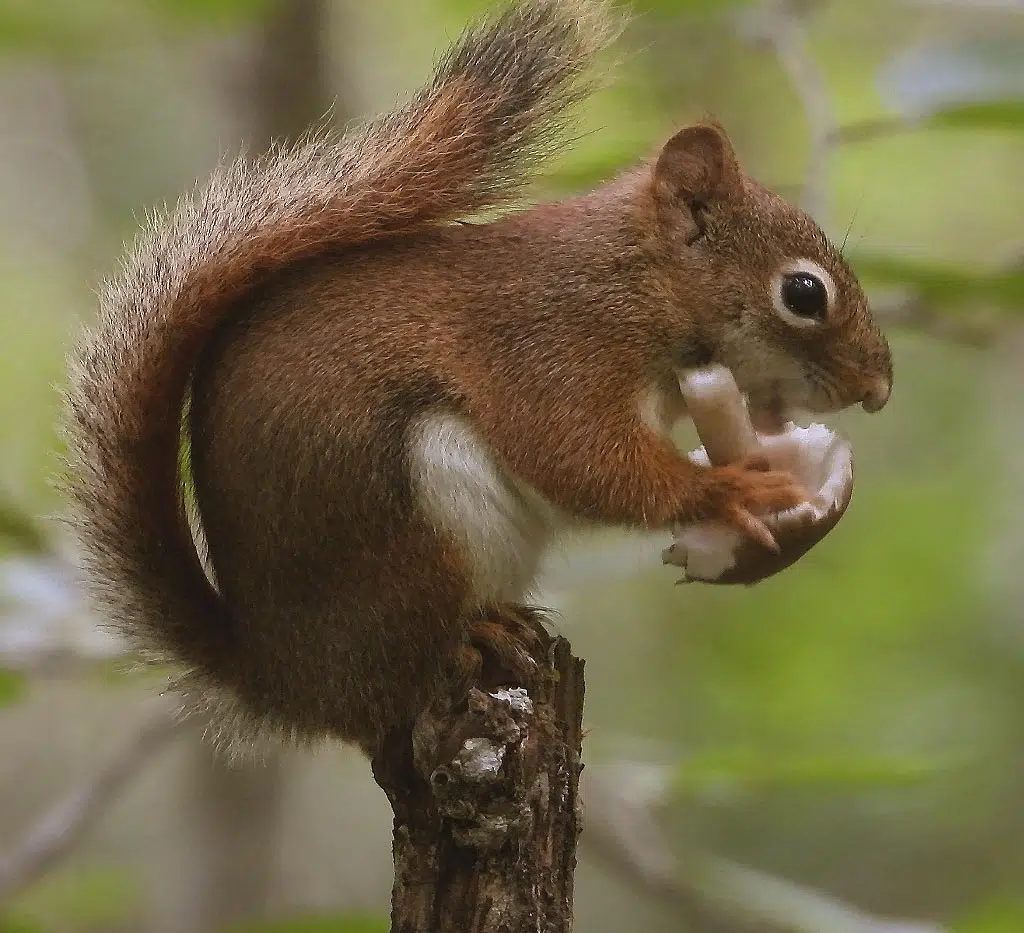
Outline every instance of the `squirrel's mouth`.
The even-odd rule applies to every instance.
[[[772,435],[782,433],[786,428],[787,423],[794,420],[794,412],[792,406],[788,405],[779,393],[774,392],[766,396],[755,397],[747,396],[748,410],[753,427],[758,433]]]
[[[784,433],[792,424],[805,427],[812,422],[821,422],[824,416],[835,413],[838,409],[832,407],[812,408],[805,406],[788,404],[780,398],[774,398],[768,403],[761,400],[753,404],[748,398],[748,411],[753,428],[761,435],[778,435]]]
[[[805,393],[794,399],[794,392],[785,390],[784,383],[774,383],[766,389],[746,393],[747,407],[751,422],[757,432],[766,435],[777,435],[786,431],[788,426],[818,420],[824,415],[833,414],[842,409],[829,398],[818,396],[810,400]]]

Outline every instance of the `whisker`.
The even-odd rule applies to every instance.
[[[841,395],[838,385],[828,372],[816,364],[811,364],[807,371],[808,380],[826,399],[830,406],[836,406]]]
[[[863,190],[860,197],[855,207],[841,244],[839,252],[844,257],[844,252],[850,235],[864,200]]]
[[[854,250],[859,249],[864,242],[869,239],[872,234],[877,221],[877,212],[873,222],[869,215],[866,222],[862,227],[860,234],[856,239],[856,243],[852,245]]]

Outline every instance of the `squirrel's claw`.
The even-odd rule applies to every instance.
[[[763,521],[744,508],[736,508],[731,516],[732,524],[750,538],[758,542],[767,549],[777,554],[780,550],[779,546],[771,531]]]

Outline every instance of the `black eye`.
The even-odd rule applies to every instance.
[[[805,272],[798,272],[784,276],[781,285],[781,297],[786,308],[797,316],[820,321],[826,319],[828,307],[828,292],[824,283],[817,277]]]

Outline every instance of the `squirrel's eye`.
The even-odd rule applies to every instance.
[[[829,300],[828,291],[824,283],[817,276],[804,272],[798,272],[784,276],[781,285],[781,296],[786,308],[795,315],[820,321],[826,319]]]
[[[811,328],[820,326],[827,321],[836,298],[835,284],[829,272],[811,259],[801,258],[789,262],[773,276],[770,286],[771,298],[776,311],[782,319],[792,326],[800,328]]]

